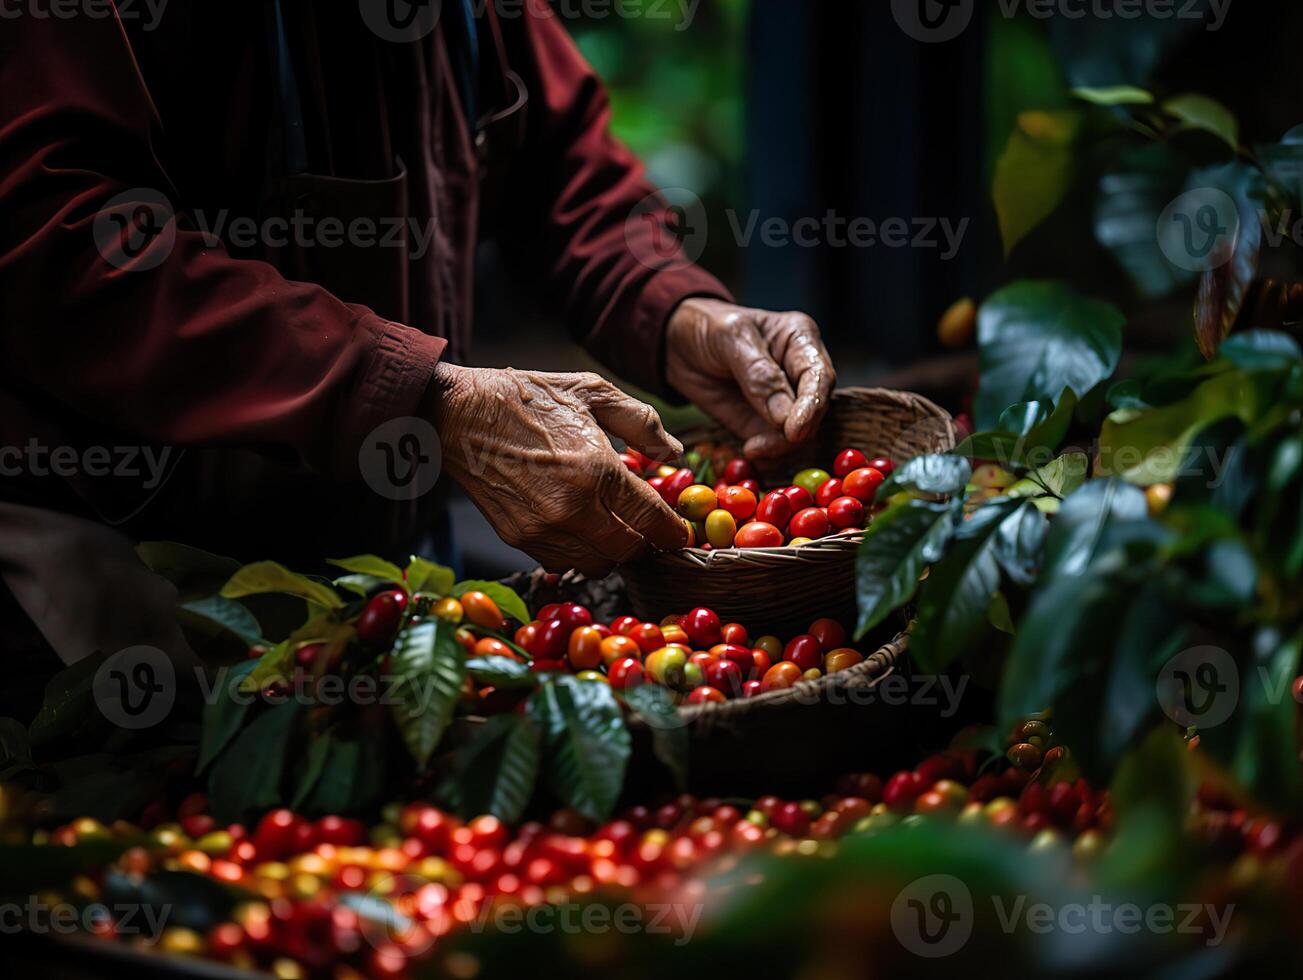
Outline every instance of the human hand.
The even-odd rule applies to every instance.
[[[680,304],[669,320],[666,339],[666,375],[671,386],[745,440],[743,452],[750,457],[780,456],[813,434],[828,407],[836,375],[815,323],[803,313],[778,313],[741,307],[717,299],[691,298]]]
[[[671,459],[682,454],[682,446],[666,433],[656,412],[593,373],[567,374],[457,367],[441,363],[436,369],[433,392],[434,421],[442,442],[444,465],[507,543],[526,552],[551,572],[575,568],[591,577],[600,577],[648,549],[675,550],[687,545],[687,528],[649,484],[625,468],[606,434],[615,435],[652,458]]]

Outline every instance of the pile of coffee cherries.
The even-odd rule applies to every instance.
[[[646,682],[662,685],[677,699],[692,704],[755,696],[850,668],[864,661],[861,653],[847,645],[847,629],[831,618],[816,619],[806,632],[785,642],[770,634],[752,639],[744,625],[723,622],[715,611],[702,607],[652,623],[625,614],[606,625],[595,623],[589,609],[576,603],[558,603],[540,608],[538,618],[515,631],[514,643],[530,655],[535,672],[573,672],[580,678],[627,690]],[[468,631],[459,635],[471,657],[504,656],[520,659],[509,643],[493,637],[479,637]],[[486,700],[497,701],[497,691]]]
[[[87,817],[32,837],[34,843],[58,846],[105,838],[128,846],[110,868],[88,869],[72,886],[76,901],[103,901],[106,870],[140,881],[158,871],[183,871],[210,877],[245,895],[229,918],[204,933],[172,925],[149,943],[163,951],[212,958],[243,969],[265,969],[277,977],[402,978],[436,949],[439,938],[483,919],[490,906],[562,905],[600,896],[649,905],[689,893],[703,897],[709,877],[729,872],[743,855],[765,851],[784,858],[831,857],[845,833],[875,833],[897,824],[943,819],[988,825],[1028,840],[1033,848],[1069,847],[1084,861],[1105,847],[1110,816],[1107,795],[1078,782],[1042,787],[1019,769],[978,776],[979,754],[968,750],[942,753],[885,780],[872,773],[847,774],[821,799],[790,800],[766,795],[748,804],[685,795],[627,809],[599,826],[568,810],[512,830],[492,815],[463,821],[425,802],[389,804],[375,827],[334,815],[312,821],[287,809],[271,810],[254,826],[215,824],[202,793],[191,794],[170,813],[154,805],[138,823],[107,826]],[[117,923],[106,917],[94,930],[105,938],[118,937]]]
[[[734,456],[722,464],[722,476],[712,487],[699,482],[693,468],[663,465],[635,451],[627,451],[620,456],[629,469],[644,477],[671,507],[686,521],[693,535],[689,545],[705,549],[798,546],[832,534],[862,530],[874,512],[876,491],[895,467],[887,458],[870,459],[861,450],[849,448],[836,455],[831,472],[811,467],[797,474],[790,485],[762,493],[753,468],[745,458]]]

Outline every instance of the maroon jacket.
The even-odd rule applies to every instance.
[[[91,513],[141,534],[172,536],[244,556],[373,545],[409,533],[419,517],[356,489],[361,438],[388,418],[416,414],[437,359],[465,352],[470,329],[474,249],[482,236],[496,234],[517,273],[530,279],[598,357],[630,382],[658,389],[665,320],[688,295],[728,295],[714,278],[678,260],[658,269],[642,260],[663,243],[664,226],[627,219],[651,189],[637,160],[608,134],[609,108],[600,83],[544,0],[529,0],[523,16],[481,15],[481,134],[477,140],[460,105],[447,16],[422,40],[392,44],[367,29],[356,2],[281,1],[294,84],[279,85],[269,0],[253,4],[172,3],[153,26],[136,3],[131,16],[31,17],[26,11],[0,20],[0,446],[169,446],[187,450],[162,491],[80,472],[66,478],[5,470],[0,497]],[[294,217],[379,220],[387,231],[402,222],[413,247],[333,247],[242,241],[230,222]],[[146,271],[120,268],[97,249],[96,222],[110,201],[127,214],[142,188],[161,193],[176,213],[175,226],[147,242]],[[283,108],[286,90],[299,99],[306,166],[296,171]],[[223,222],[220,243],[204,234]],[[331,538],[330,521],[352,532]]]

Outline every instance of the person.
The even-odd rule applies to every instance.
[[[242,557],[292,561],[408,548],[435,519],[439,493],[375,492],[406,463],[431,461],[456,479],[504,539],[551,568],[601,575],[648,550],[682,547],[687,531],[656,493],[622,466],[609,436],[661,458],[681,451],[653,410],[596,375],[466,367],[477,242],[497,239],[511,273],[530,285],[614,373],[650,391],[683,396],[726,424],[754,455],[776,454],[811,435],[828,404],[835,374],[814,322],[804,314],[746,309],[683,253],[675,214],[647,181],[639,161],[611,135],[604,89],[546,1],[476,6],[468,0],[361,0],[360,4],[269,0],[234,10],[228,5],[92,5],[59,15],[11,4],[0,29],[0,444],[13,450],[0,492],[0,568],[17,602],[65,660],[133,642],[177,643],[163,616],[176,595],[136,575],[130,541],[167,538]]]

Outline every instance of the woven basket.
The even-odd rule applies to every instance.
[[[927,726],[900,691],[881,690],[886,679],[908,674],[908,634],[900,631],[854,667],[782,690],[722,703],[680,706],[676,720],[688,733],[687,789],[702,796],[749,797],[768,792],[799,797],[828,791],[837,777],[848,772],[899,768],[916,749],[916,730]],[[624,787],[625,802],[645,802],[676,789],[670,771],[656,756],[656,727],[635,713],[627,718],[634,748]],[[474,738],[487,719],[479,716],[461,716],[453,723],[445,748],[450,752]],[[451,762],[450,753],[434,766],[437,771]]]
[[[909,638],[902,631],[855,667],[789,688],[749,698],[681,707],[677,715],[689,733],[688,789],[709,796],[747,796],[763,793],[808,795],[820,787],[829,788],[836,776],[892,762],[886,756],[910,740],[901,737],[908,726],[903,698],[879,696],[882,682],[903,668]],[[629,719],[635,750],[629,776],[630,788],[636,796],[639,790],[667,789],[666,772],[654,758],[654,729],[639,715]]]
[[[704,550],[695,548],[657,554],[620,569],[635,614],[656,622],[665,615],[707,605],[724,620],[745,623],[755,636],[764,631],[787,637],[804,631],[816,616],[829,616],[843,622],[855,621],[855,553],[864,534],[852,530],[798,547]],[[950,415],[929,400],[913,393],[871,388],[851,388],[835,391],[828,414],[815,437],[787,457],[758,465],[762,483],[769,486],[785,485],[798,470],[815,465],[828,466],[837,452],[846,447],[858,448],[871,457],[883,455],[899,463],[918,455],[948,451],[955,446],[959,434]],[[733,437],[719,426],[706,426],[679,434],[685,446],[704,441],[731,441]]]

